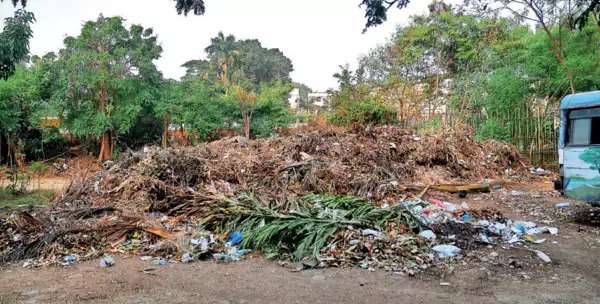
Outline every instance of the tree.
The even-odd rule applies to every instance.
[[[291,122],[293,117],[290,113],[289,108],[285,106],[289,93],[293,86],[289,83],[283,83],[282,81],[278,81],[271,85],[263,84],[261,88],[255,104],[251,124],[251,129],[250,136],[261,137],[266,137],[272,134],[277,127],[287,127]]]
[[[336,78],[340,86],[340,90],[342,90],[347,87],[352,87],[353,85],[354,78],[353,73],[350,68],[349,64],[344,65],[344,66],[340,65],[339,67],[341,71],[334,74],[333,75],[334,78]]]
[[[366,11],[365,14],[365,18],[367,18],[367,22],[363,31],[364,34],[368,28],[378,26],[387,21],[387,13],[390,8],[395,7],[399,9],[404,8],[409,4],[410,0],[361,0],[360,6],[365,6]]]
[[[187,16],[189,12],[193,12],[195,16],[196,15],[203,15],[205,12],[205,8],[204,1],[202,0],[174,0],[172,1],[176,1],[176,8],[177,12],[181,15],[182,13],[186,16]],[[27,0],[23,0],[21,1],[25,1]]]
[[[573,80],[573,74],[571,70],[565,62],[562,47],[562,36],[560,33],[565,30],[569,30],[573,27],[572,20],[573,14],[575,7],[571,0],[492,0],[490,1],[483,1],[490,5],[495,3],[499,4],[501,10],[505,10],[510,12],[515,16],[524,20],[528,20],[533,22],[548,35],[553,50],[555,54],[556,59],[562,67],[567,75],[572,93],[576,93],[575,84]],[[559,28],[559,35],[553,35],[552,30],[555,26]]]
[[[242,76],[250,81],[254,91],[259,91],[262,83],[274,84],[278,79],[286,83],[291,81],[290,74],[293,70],[293,66],[291,60],[287,57],[278,49],[269,49],[262,46],[259,40],[255,39],[243,40],[237,42],[239,49],[239,58],[240,68],[242,72]]]
[[[211,78],[215,73],[214,69],[211,65],[211,62],[207,60],[189,60],[182,65],[182,67],[186,68],[186,73],[184,78],[195,77],[201,77],[207,79]]]
[[[241,88],[237,87],[237,93],[236,97],[239,103],[241,113],[243,121],[244,127],[244,133],[247,138],[251,137],[250,136],[250,127],[252,120],[253,115],[256,102],[256,97],[251,94],[252,93],[244,92]]]
[[[8,18],[5,19],[5,25],[2,33],[0,33],[0,78],[6,79],[14,73],[16,68],[17,64],[26,60],[29,53],[29,41],[33,35],[31,28],[31,24],[35,21],[34,15],[31,13],[20,9],[15,12],[14,17]],[[16,0],[12,2],[16,4]]]
[[[68,37],[64,40],[65,46],[60,52],[60,59],[55,67],[61,70],[60,84],[64,91],[57,91],[54,95],[54,102],[64,116],[64,124],[74,135],[101,137],[99,160],[104,160],[112,157],[116,132],[126,132],[134,123],[142,108],[142,104],[152,99],[148,91],[148,83],[160,78],[153,61],[159,58],[162,50],[152,29],[146,29],[138,25],[133,25],[128,29],[124,26],[122,17],[105,18],[101,15],[96,21],[88,21],[83,27],[80,35],[76,37]]]
[[[231,77],[233,73],[233,67],[237,68],[239,65],[239,46],[234,36],[232,35],[225,36],[223,32],[219,32],[217,36],[211,39],[211,43],[205,50],[209,57],[209,60],[217,70],[218,76],[222,82],[228,85],[231,83]]]

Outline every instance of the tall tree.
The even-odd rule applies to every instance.
[[[238,42],[240,54],[239,56],[240,68],[243,73],[243,77],[248,78],[251,82],[254,90],[259,91],[261,83],[274,84],[278,79],[286,83],[291,81],[290,74],[293,70],[293,66],[291,60],[287,57],[278,49],[271,49],[263,47],[259,40],[255,39],[243,40]]]
[[[219,78],[228,86],[231,82],[231,77],[233,73],[233,68],[239,66],[239,46],[234,36],[232,35],[225,36],[223,32],[219,32],[217,36],[211,39],[211,44],[205,48],[205,52],[207,53],[212,64],[216,67]]]
[[[479,3],[485,3],[486,7],[496,4],[500,5],[499,9],[507,11],[519,18],[533,22],[542,30],[546,33],[549,39],[557,61],[562,67],[567,75],[572,93],[576,93],[575,83],[573,79],[573,73],[565,61],[562,46],[563,45],[561,32],[571,30],[573,26],[573,17],[576,6],[574,2],[570,0],[484,0]],[[558,27],[560,33],[556,36],[552,31],[553,27]]]
[[[55,95],[54,101],[63,114],[66,127],[76,135],[101,137],[99,160],[104,160],[112,157],[116,132],[126,132],[134,123],[142,107],[142,103],[152,98],[146,89],[146,83],[160,78],[153,61],[160,57],[162,50],[152,29],[146,29],[136,24],[127,29],[121,17],[106,18],[101,15],[97,20],[85,23],[79,36],[75,37],[68,37],[64,40],[65,46],[60,52],[60,58],[57,67],[62,70],[61,83],[65,91],[58,91]]]

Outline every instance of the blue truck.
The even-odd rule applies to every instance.
[[[560,105],[560,120],[558,142],[558,150],[561,184],[565,197],[590,202],[600,202],[600,91],[589,92],[569,95],[563,98]]]

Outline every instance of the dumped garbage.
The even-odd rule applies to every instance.
[[[493,178],[521,181],[532,179],[527,162],[512,145],[495,141],[474,142],[469,135],[458,133],[440,133],[418,139],[404,130],[373,128],[351,132],[313,132],[263,140],[239,141],[226,139],[193,147],[149,150],[145,153],[128,152],[115,162],[106,162],[104,169],[96,173],[80,172],[64,192],[48,207],[33,211],[22,209],[11,214],[0,227],[0,263],[28,259],[50,263],[70,252],[83,259],[98,257],[101,252],[138,255],[143,260],[154,260],[155,265],[200,260],[239,261],[251,250],[261,251],[265,256],[294,261],[313,260],[317,267],[341,267],[366,265],[367,269],[381,269],[410,275],[436,265],[439,257],[452,258],[483,243],[514,243],[527,241],[523,236],[556,231],[532,225],[521,227],[492,209],[471,210],[466,203],[458,205],[434,198],[423,199],[430,184],[432,191],[478,193],[491,191],[488,184],[465,184],[469,181]],[[116,261],[106,253],[100,262],[101,267],[111,267]]]

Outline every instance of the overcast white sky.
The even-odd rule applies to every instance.
[[[180,66],[187,60],[207,57],[203,50],[219,31],[234,35],[239,39],[259,39],[265,47],[278,48],[293,61],[294,68],[291,79],[305,84],[314,89],[321,90],[338,86],[332,75],[338,71],[338,66],[347,63],[355,66],[357,57],[385,39],[393,32],[397,24],[405,22],[411,14],[425,12],[429,0],[411,1],[408,9],[390,11],[388,22],[381,26],[370,29],[364,36],[361,31],[365,23],[364,9],[358,8],[359,0],[206,0],[207,13],[203,16],[178,16],[172,0],[29,0],[27,9],[35,14],[37,22],[34,26],[34,38],[31,42],[31,53],[39,55],[60,49],[65,35],[74,36],[80,33],[81,26],[85,21],[96,19],[101,12],[105,17],[119,15],[131,22],[154,28],[164,49],[162,57],[156,64],[166,77],[178,79],[186,72]],[[13,14],[14,10],[9,0],[0,5],[0,17],[4,18]]]

